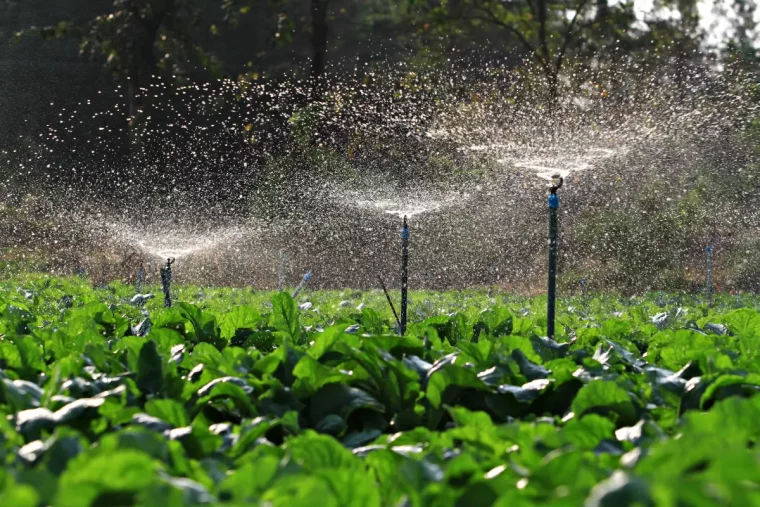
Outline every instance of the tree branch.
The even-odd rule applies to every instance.
[[[535,6],[533,5],[532,0],[525,0],[531,12],[531,13],[534,17],[537,16],[536,9],[535,11]]]
[[[478,10],[488,14],[488,17],[473,15],[465,16],[465,19],[482,21],[488,23],[492,23],[497,25],[516,36],[521,43],[531,55],[541,66],[547,74],[551,72],[551,70],[548,65],[549,62],[544,59],[537,49],[530,42],[518,28],[511,24],[507,23],[500,19],[490,10],[481,5]]]
[[[562,65],[565,53],[572,39],[572,34],[573,28],[577,21],[582,11],[588,2],[588,0],[579,0],[579,1],[576,7],[575,13],[569,25],[568,25],[562,45],[558,52],[556,61],[555,68],[558,73]]]
[[[546,29],[547,21],[547,9],[546,0],[538,0],[538,15],[539,25],[538,29],[539,33],[539,43],[543,52],[544,58],[548,63],[550,59]]]

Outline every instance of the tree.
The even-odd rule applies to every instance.
[[[309,93],[306,100],[315,100],[319,98],[321,90],[320,82],[326,70],[329,28],[329,8],[331,4],[330,0],[289,0],[270,0],[270,2],[280,10],[279,24],[288,30],[281,30],[279,26],[276,36],[277,44],[281,46],[293,42],[291,31],[295,32],[297,28],[310,35],[308,44],[310,45],[309,85]],[[251,8],[258,0],[241,0],[246,8],[246,12],[252,12]],[[303,24],[298,27],[293,21],[299,17]],[[308,15],[303,17],[304,6],[308,8]]]
[[[471,0],[435,1],[413,0],[414,4],[428,9],[434,23],[462,23],[470,30],[489,25],[497,27],[508,34],[524,54],[539,65],[547,84],[550,101],[555,103],[558,98],[560,73],[574,44],[582,38],[585,32],[593,29],[594,17],[591,12],[593,4],[591,0],[519,0],[512,2],[505,2],[497,0]],[[604,7],[609,10],[605,2]]]
[[[313,54],[311,68],[311,79],[317,82],[323,74],[325,70],[328,35],[328,29],[327,16],[329,0],[311,0],[312,41]]]
[[[199,65],[213,73],[219,70],[219,60],[205,51],[202,42],[204,34],[218,32],[216,25],[206,23],[208,3],[201,0],[114,0],[109,11],[81,23],[65,20],[54,26],[39,28],[33,27],[17,34],[18,37],[31,33],[50,39],[69,37],[79,40],[80,55],[87,58],[102,60],[105,68],[113,75],[115,82],[126,87],[130,122],[136,122],[146,105],[147,96],[144,92],[159,75],[174,80],[181,79],[192,65]],[[235,7],[231,0],[223,0],[218,7],[227,13]]]

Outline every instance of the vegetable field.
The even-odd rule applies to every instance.
[[[243,505],[306,506],[645,506],[760,505],[760,347],[760,316],[756,297],[719,295],[710,309],[696,296],[657,294],[630,299],[601,296],[560,299],[556,342],[545,339],[544,299],[520,299],[492,291],[410,294],[410,323],[405,337],[395,334],[393,318],[381,292],[303,292],[295,302],[288,294],[177,286],[174,307],[165,309],[157,287],[151,287],[157,298],[134,298],[133,288],[115,284],[95,291],[83,280],[28,276],[0,284],[0,506]]]

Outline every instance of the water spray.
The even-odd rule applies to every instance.
[[[400,328],[400,332],[402,336],[405,334],[407,323],[408,291],[408,252],[409,230],[407,222],[407,216],[405,215],[403,219],[403,226],[401,231],[402,249],[401,287],[401,305]]]
[[[708,309],[711,305],[711,296],[712,274],[712,266],[713,254],[712,245],[708,245],[706,248],[706,302]]]
[[[284,250],[280,250],[280,263],[278,281],[278,291],[281,292],[283,291],[285,282],[285,274],[286,260],[287,256]]]
[[[161,280],[164,294],[165,298],[164,307],[169,309],[172,305],[170,291],[170,287],[172,275],[171,266],[176,260],[173,258],[168,258],[165,267],[161,267]]]
[[[401,329],[401,323],[399,317],[392,300],[388,291],[381,277],[378,274],[378,280],[383,290],[387,300],[393,313],[395,319],[399,329]]]
[[[552,176],[550,187],[550,193],[548,198],[549,220],[549,256],[548,279],[547,306],[547,335],[550,340],[555,338],[556,287],[557,253],[557,214],[559,206],[559,198],[556,192],[563,186],[563,178],[558,174]]]
[[[302,280],[298,285],[295,290],[292,296],[293,299],[295,299],[305,285],[305,284],[309,282],[312,277],[312,273],[313,272],[309,271],[304,276]]]

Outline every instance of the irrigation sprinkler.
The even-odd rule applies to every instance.
[[[399,317],[392,300],[388,291],[381,277],[378,274],[378,280],[385,294],[387,300],[393,313],[395,319],[399,329],[401,329],[401,323]]]
[[[712,271],[712,266],[713,254],[712,245],[708,245],[706,248],[706,302],[708,309],[711,305],[711,293]]]
[[[664,305],[663,295],[663,291],[661,289],[658,294],[658,299],[657,301],[658,307],[662,308]]]
[[[170,290],[170,287],[172,275],[171,267],[175,260],[174,258],[168,258],[165,266],[161,268],[161,279],[163,291],[165,297],[164,306],[166,308],[170,308],[172,305]]]
[[[402,249],[401,285],[401,305],[400,328],[400,332],[402,336],[405,334],[407,323],[408,291],[408,251],[409,231],[406,214],[403,219],[403,226],[401,231]]]
[[[142,263],[141,262],[138,268],[137,283],[136,290],[137,294],[141,294],[142,290],[142,286],[144,274],[144,268]]]
[[[106,263],[105,259],[102,259],[101,263],[100,284],[100,288],[103,289],[106,287]]]
[[[585,279],[586,278],[581,278],[579,282],[580,286],[581,286],[582,296],[582,301],[584,302],[586,301],[587,291],[587,283]]]
[[[287,256],[284,250],[280,250],[280,262],[278,280],[278,292],[282,292],[284,287],[285,281],[285,274],[286,260]]]
[[[550,187],[550,193],[548,197],[549,221],[549,255],[548,278],[547,307],[547,334],[549,339],[554,339],[555,335],[556,290],[557,250],[557,213],[559,206],[559,198],[556,192],[563,186],[563,178],[558,174],[552,176]]]
[[[298,285],[295,290],[292,296],[293,299],[295,299],[305,285],[305,284],[309,282],[312,277],[312,273],[313,272],[309,271],[304,276],[302,280]]]

